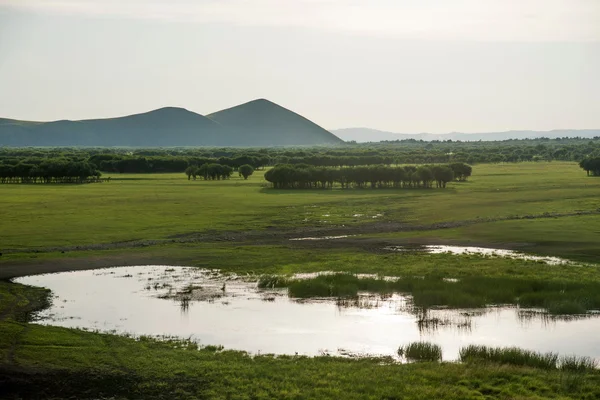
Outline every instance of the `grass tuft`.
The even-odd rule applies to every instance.
[[[405,346],[400,347],[398,350],[398,355],[405,358],[410,361],[427,361],[436,362],[442,360],[442,350],[439,345],[427,342],[413,342]]]

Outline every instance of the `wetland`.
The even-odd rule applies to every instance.
[[[598,360],[600,228],[597,179],[583,175],[574,162],[478,164],[467,182],[453,182],[441,190],[341,190],[279,191],[265,188],[261,170],[247,180],[189,182],[178,174],[122,174],[108,183],[85,185],[3,185],[0,207],[0,383],[9,398],[157,398],[268,399],[337,398],[362,399],[599,398],[600,372],[587,368]]]

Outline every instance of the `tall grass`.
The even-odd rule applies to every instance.
[[[405,346],[400,347],[398,350],[398,355],[405,358],[410,361],[442,361],[442,350],[439,345],[427,342],[413,342]]]
[[[594,370],[598,367],[598,363],[590,357],[564,356],[559,360],[559,368],[564,371],[577,372],[584,372]]]
[[[329,275],[320,275],[312,279],[292,281],[288,287],[290,297],[302,298],[319,297],[328,297],[347,298],[356,297],[361,289],[361,280],[354,275],[344,273]]]
[[[490,362],[520,366],[524,366],[549,370],[556,369],[559,358],[557,354],[553,353],[539,353],[514,347],[508,348],[495,348],[486,346],[470,345],[469,346],[461,348],[459,353],[460,361],[465,362]]]
[[[283,277],[272,276],[262,277],[259,282],[259,288],[288,287],[290,296],[300,298],[323,297],[349,298],[357,296],[359,291],[387,294],[396,292],[411,294],[414,306],[425,309],[437,306],[445,306],[451,308],[479,308],[491,305],[517,305],[528,308],[541,308],[553,315],[579,315],[593,309],[600,309],[600,283],[575,282],[497,277],[465,277],[454,281],[450,281],[440,276],[404,277],[393,280],[372,277],[361,278],[349,273],[322,274],[310,279],[287,279]]]
[[[583,372],[592,371],[597,368],[597,362],[593,359],[589,357],[567,356],[560,357],[554,353],[539,353],[513,347],[509,348],[495,348],[486,346],[470,345],[460,349],[459,355],[462,362],[492,362],[496,363],[530,367],[551,370],[558,369],[569,372]]]

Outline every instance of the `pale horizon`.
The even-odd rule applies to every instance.
[[[204,115],[263,97],[302,115],[328,130],[361,127],[399,133],[497,132],[515,130],[597,129],[600,125],[600,23],[600,1],[531,0],[525,1],[475,0],[403,2],[383,0],[369,2],[333,0],[184,1],[0,0],[0,117],[35,121],[74,120],[117,117],[145,112],[167,106],[180,107]]]

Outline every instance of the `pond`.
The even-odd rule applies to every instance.
[[[477,255],[495,257],[503,257],[524,260],[544,262],[550,265],[560,265],[573,264],[573,261],[557,257],[543,256],[538,256],[511,250],[491,248],[463,246],[435,245],[419,245],[415,246],[389,246],[384,250],[404,252],[425,252],[435,254],[440,254],[447,253],[457,255]]]
[[[334,299],[302,300],[289,298],[285,289],[258,290],[254,278],[222,276],[218,272],[185,267],[151,266],[135,266],[31,276],[15,279],[19,283],[50,288],[55,296],[52,306],[39,314],[37,323],[136,335],[169,336],[195,340],[202,345],[222,345],[227,349],[243,350],[256,354],[352,355],[395,356],[398,347],[419,340],[430,341],[442,346],[444,360],[457,360],[460,347],[470,344],[497,346],[514,346],[542,352],[556,352],[562,355],[590,356],[600,361],[600,318],[592,316],[568,319],[550,319],[538,311],[504,307],[470,310],[430,310],[425,318],[407,307],[410,297],[399,294],[384,297],[362,292],[357,299],[338,301]]]

